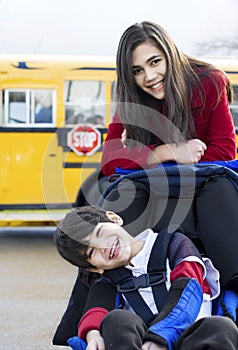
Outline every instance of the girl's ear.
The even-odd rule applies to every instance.
[[[89,271],[97,273],[102,274],[104,273],[104,269],[100,269],[95,267],[96,268],[88,268]]]
[[[123,224],[123,220],[120,216],[115,213],[110,211],[106,211],[106,214],[107,216],[111,221],[119,226],[122,226]]]

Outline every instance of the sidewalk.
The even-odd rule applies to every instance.
[[[55,330],[66,307],[77,273],[77,268],[71,265],[62,259],[57,252],[53,241],[52,234],[42,234],[38,233],[25,234],[20,233],[14,234],[0,234],[0,311],[1,315],[0,320],[0,350],[10,349],[13,350],[69,350],[69,347],[52,346],[52,338]]]

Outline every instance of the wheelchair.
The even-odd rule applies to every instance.
[[[120,215],[124,222],[123,227],[134,236],[149,227],[157,233],[166,227],[170,232],[178,230],[186,235],[195,243],[201,254],[210,258],[215,266],[220,272],[222,290],[228,289],[238,293],[238,262],[237,253],[238,231],[238,160],[228,162],[216,162],[192,165],[166,164],[150,169],[131,171],[124,171],[120,169],[110,179],[105,179],[107,186],[96,203],[83,202],[87,199],[87,193],[83,193],[83,200],[80,201],[80,205],[96,204],[107,210],[113,211]],[[68,305],[59,324],[53,339],[53,345],[72,345],[73,339],[77,334],[77,326],[82,314],[90,287],[97,278],[97,274],[80,270],[70,297]],[[84,349],[85,344],[81,343],[79,349]]]

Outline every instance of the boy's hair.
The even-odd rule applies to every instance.
[[[87,261],[88,257],[86,253],[88,246],[88,241],[84,238],[91,234],[99,222],[112,222],[106,215],[106,211],[96,206],[82,206],[84,207],[74,208],[60,221],[56,230],[54,233],[54,240],[56,244],[57,249],[60,255],[66,260],[76,266],[86,268],[94,268],[94,266]]]

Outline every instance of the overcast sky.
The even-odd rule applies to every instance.
[[[6,0],[0,0],[0,53],[25,53],[95,55],[115,55],[118,42],[121,35],[126,28],[132,24],[144,20],[150,20],[158,23],[163,26],[181,49],[190,54],[199,55],[199,44],[207,40],[222,38],[228,40],[237,35],[238,25],[238,0],[131,0]]]

